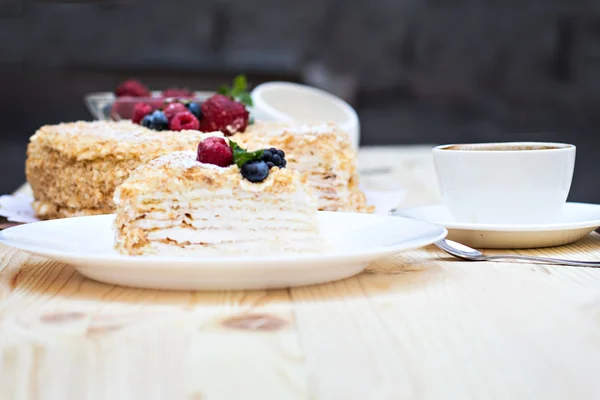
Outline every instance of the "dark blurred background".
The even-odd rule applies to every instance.
[[[265,0],[199,0],[176,1],[154,0],[0,0],[0,106],[2,118],[0,125],[0,193],[10,192],[24,181],[23,166],[28,138],[40,125],[90,118],[81,97],[88,92],[113,90],[120,81],[134,76],[154,90],[183,85],[195,90],[212,90],[243,72],[253,84],[276,79],[302,82],[323,88],[345,98],[357,109],[362,125],[362,145],[431,144],[453,142],[527,140],[564,141],[578,145],[578,161],[570,200],[600,202],[600,189],[596,185],[596,155],[600,147],[597,128],[600,121],[600,0],[307,0],[287,1]]]

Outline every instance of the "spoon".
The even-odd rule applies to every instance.
[[[487,256],[477,250],[451,240],[444,239],[435,243],[436,246],[447,253],[459,258],[471,261],[491,261],[514,260],[522,260],[541,263],[563,265],[587,267],[600,267],[600,262],[568,260],[533,256],[517,255],[501,255]]]

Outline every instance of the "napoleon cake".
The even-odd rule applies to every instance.
[[[357,155],[351,143],[347,134],[332,123],[293,124],[289,123],[258,122],[247,128],[246,132],[234,135],[233,139],[242,143],[251,150],[273,147],[279,148],[285,152],[290,167],[306,174],[309,182],[317,195],[319,210],[333,211],[374,212],[374,207],[366,205],[366,196],[358,187],[359,182],[356,166]]]
[[[129,121],[100,121],[88,122],[81,121],[54,125],[43,126],[31,137],[27,152],[26,175],[34,195],[33,208],[40,219],[50,219],[77,216],[113,213],[115,209],[113,201],[114,192],[117,186],[122,183],[135,168],[160,156],[176,151],[195,149],[201,139],[208,136],[222,136],[221,133],[204,133],[192,130],[184,130],[179,132],[151,130]]]
[[[263,151],[250,153],[233,143],[228,143],[222,138],[208,138],[200,143],[197,152],[182,151],[163,156],[137,168],[116,191],[115,247],[120,253],[130,255],[216,256],[239,255],[267,255],[281,253],[301,253],[322,251],[326,248],[319,234],[316,197],[299,172],[285,168],[285,158],[282,152],[277,153],[280,161],[276,163],[263,161]]]

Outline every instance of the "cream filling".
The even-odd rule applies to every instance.
[[[338,179],[323,179],[323,175],[309,175],[308,180],[312,187],[317,199],[319,209],[332,210],[347,210],[350,206],[350,200],[351,192],[348,186],[348,182],[341,184]]]
[[[294,163],[293,168],[302,173],[308,173],[308,177],[309,181],[326,181],[333,182],[340,185],[347,185],[352,176],[352,173],[341,169],[336,166],[329,166],[331,167],[323,166],[311,165],[304,162],[297,164]],[[328,179],[323,179],[328,176],[332,177]]]
[[[282,245],[288,243],[319,240],[317,214],[317,203],[303,190],[288,194],[271,195],[250,193],[244,193],[234,196],[227,190],[215,191],[195,190],[173,196],[165,193],[153,193],[142,199],[147,204],[141,204],[135,213],[141,213],[131,219],[130,226],[143,229],[149,241],[172,241],[179,244],[201,244],[252,243],[260,247],[263,242],[276,242]]]
[[[162,192],[154,193],[150,193],[140,196],[137,200],[141,203],[153,203],[166,201],[179,203],[198,202],[208,202],[213,203],[217,202],[222,203],[227,206],[237,204],[248,201],[255,202],[259,205],[285,201],[298,201],[302,203],[309,203],[307,193],[303,190],[298,191],[291,193],[283,193],[270,196],[262,192],[253,192],[237,191],[232,193],[230,188],[224,189],[196,189],[188,190],[182,193],[177,193],[175,199],[172,193],[166,193]]]
[[[147,236],[148,240],[153,241],[170,240],[182,244],[188,243],[195,244],[247,243],[254,243],[266,241],[273,242],[284,242],[314,240],[318,237],[316,230],[304,230],[300,231],[288,230],[267,229],[263,230],[227,229],[198,229],[179,227],[170,227],[172,228],[159,229],[148,232]]]
[[[234,214],[226,217],[218,216],[189,217],[180,215],[174,218],[164,217],[155,213],[156,214],[132,222],[131,225],[145,230],[149,230],[179,226],[184,223],[196,229],[213,229],[217,228],[226,229],[236,229],[239,227],[247,227],[251,230],[256,230],[273,229],[277,227],[297,230],[310,229],[317,224],[316,217],[308,214],[291,214],[282,213],[281,218],[277,217],[268,218],[253,218],[252,213],[240,213],[240,217]]]
[[[129,220],[122,229],[126,230],[132,228],[142,229],[149,248],[158,249],[160,253],[179,252],[190,252],[222,254],[234,253],[261,254],[284,251],[291,252],[319,251],[325,248],[325,243],[319,234],[317,215],[317,200],[306,192],[302,185],[296,185],[293,193],[268,194],[263,191],[250,191],[228,188],[213,190],[202,189],[188,190],[177,193],[159,192],[149,193],[135,199],[135,204],[130,205],[127,216]]]
[[[263,204],[233,203],[228,206],[220,202],[200,201],[189,203],[183,203],[177,202],[165,201],[161,203],[141,205],[135,210],[139,214],[151,218],[163,216],[169,214],[168,218],[171,218],[173,212],[182,215],[189,214],[192,218],[199,219],[215,216],[226,216],[236,212],[236,216],[242,216],[247,215],[256,218],[268,219],[279,218],[283,214],[292,218],[296,216],[303,219],[305,214],[312,213],[316,206],[316,202],[309,205],[295,206],[286,203],[272,204],[268,208]]]

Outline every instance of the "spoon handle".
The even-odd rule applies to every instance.
[[[551,258],[530,256],[520,255],[499,255],[495,256],[486,256],[484,260],[494,261],[499,260],[522,260],[543,263],[561,265],[577,266],[586,267],[600,267],[600,262],[592,261],[580,261],[570,260]]]

